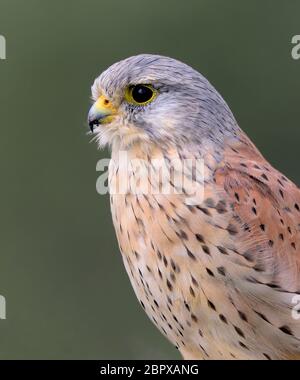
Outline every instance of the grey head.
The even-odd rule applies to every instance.
[[[100,145],[112,144],[117,141],[124,146],[132,144],[140,140],[161,146],[195,144],[202,144],[209,140],[217,144],[222,144],[225,136],[235,136],[239,128],[227,104],[211,84],[198,72],[186,64],[174,59],[158,55],[142,54],[125,59],[112,65],[97,78],[92,87],[92,96],[94,103],[89,114],[89,122],[91,129],[95,132]],[[137,100],[147,100],[142,102]]]

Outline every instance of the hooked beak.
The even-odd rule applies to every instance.
[[[99,126],[101,124],[106,124],[112,121],[117,112],[117,111],[109,100],[103,95],[101,95],[91,108],[88,114],[88,123],[91,131],[93,132],[95,127]]]

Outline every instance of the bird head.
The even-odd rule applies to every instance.
[[[209,82],[199,73],[189,66],[175,59],[156,55],[143,54],[128,58],[114,64],[101,74],[95,81],[92,87],[92,94],[93,104],[89,112],[88,121],[91,131],[95,133],[100,146],[117,144],[125,149],[129,146],[138,142],[163,146],[181,145],[204,142],[208,139],[218,141],[226,134],[232,133],[236,127],[236,123],[230,109],[222,98]]]

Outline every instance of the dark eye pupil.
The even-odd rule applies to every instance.
[[[138,103],[142,103],[146,102],[152,98],[153,94],[153,92],[149,87],[141,85],[136,85],[138,86],[133,87],[132,92],[132,96],[134,100]]]

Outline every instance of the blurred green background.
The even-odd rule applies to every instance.
[[[95,77],[110,64],[125,57],[142,52],[158,53],[178,58],[190,64],[207,76],[228,102],[241,126],[273,164],[296,182],[300,183],[299,163],[300,111],[300,62],[291,58],[291,37],[300,33],[300,1],[241,0],[125,0],[63,0],[0,0],[0,33],[7,38],[7,61],[0,61],[0,148],[1,181],[0,293],[7,299],[7,320],[0,320],[0,359],[168,359],[179,358],[179,354],[157,331],[138,304],[122,264],[111,221],[108,197],[96,194],[96,163],[100,157],[108,157],[108,151],[100,152],[87,136],[86,115],[90,105],[90,87]]]

